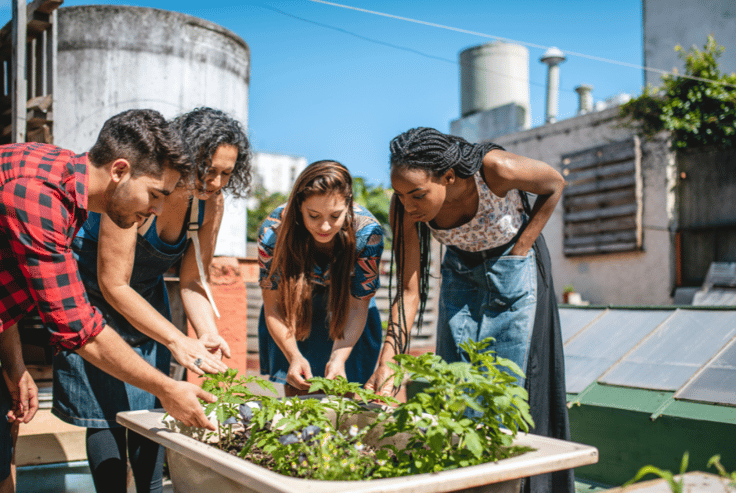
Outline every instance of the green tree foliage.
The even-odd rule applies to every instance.
[[[647,86],[641,96],[633,99],[621,107],[621,116],[636,124],[645,136],[650,137],[663,130],[671,131],[674,149],[694,148],[713,146],[720,148],[731,148],[736,146],[736,73],[724,74],[719,70],[717,60],[724,50],[712,36],[708,36],[707,41],[702,51],[695,46],[686,51],[679,45],[674,48],[679,57],[685,61],[686,75],[707,80],[697,80],[670,75],[663,76],[661,87]]]
[[[389,218],[389,208],[391,191],[380,186],[367,185],[362,177],[354,177],[353,182],[353,193],[355,201],[369,210],[384,227],[388,232]]]
[[[265,218],[277,207],[287,201],[287,196],[279,192],[269,194],[262,185],[257,185],[253,191],[253,196],[257,202],[257,206],[253,209],[247,209],[247,240],[253,242],[257,241],[258,229]]]

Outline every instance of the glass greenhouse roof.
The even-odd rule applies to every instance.
[[[732,340],[730,344],[723,349],[711,362],[704,366],[698,374],[675,394],[675,398],[680,398],[689,400],[721,403],[736,406],[736,341]]]
[[[586,326],[564,344],[567,393],[580,393],[632,349],[640,339],[648,334],[671,314],[666,311],[608,310]]]
[[[703,402],[736,406],[736,309],[693,309],[673,307],[669,309],[623,308],[582,308],[560,307],[560,313],[565,353],[567,393],[578,394],[594,383],[653,390],[675,392],[674,398]]]

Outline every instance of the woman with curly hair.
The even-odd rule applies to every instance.
[[[375,367],[382,338],[382,328],[379,314],[373,297],[379,285],[378,267],[383,248],[383,231],[381,225],[368,210],[353,201],[351,176],[343,164],[326,160],[313,163],[303,170],[296,181],[287,203],[276,208],[266,219],[260,229],[258,239],[261,289],[263,294],[263,306],[259,321],[259,341],[261,373],[270,376],[271,380],[285,384],[285,395],[290,396],[306,393],[311,385],[306,381],[315,375],[330,378],[342,376],[351,381],[365,383]]]
[[[242,196],[248,189],[251,177],[250,146],[240,123],[218,110],[204,107],[175,118],[172,125],[180,134],[194,170],[194,183],[181,183],[164,201],[160,211],[148,217],[139,216],[135,227],[122,229],[104,215],[91,213],[73,243],[73,249],[90,302],[101,311],[105,320],[148,362],[168,375],[171,356],[194,374],[215,373],[228,369],[220,358],[231,355],[228,344],[218,333],[216,323],[217,311],[208,288],[207,276],[224,210],[223,189],[235,196]],[[62,351],[53,358],[54,376],[53,413],[64,421],[87,428],[87,455],[97,492],[126,491],[128,459],[131,464],[138,492],[162,492],[163,447],[131,431],[119,426],[115,421],[117,412],[160,407],[154,396],[114,378],[89,364],[73,351]],[[187,337],[172,322],[164,275],[178,260],[181,298],[188,319],[197,334],[197,339]]]
[[[508,152],[496,144],[474,144],[431,128],[419,127],[400,134],[391,141],[391,178],[394,194],[391,204],[391,221],[397,265],[397,293],[392,306],[387,335],[379,365],[366,387],[380,390],[389,386],[391,371],[387,365],[396,353],[406,352],[409,333],[418,310],[420,323],[428,291],[430,235],[447,248],[442,263],[436,353],[448,362],[467,361],[469,357],[459,346],[469,339],[479,341],[493,337],[489,350],[515,363],[524,374],[534,426],[533,433],[569,440],[563,353],[558,310],[552,282],[550,259],[542,232],[561,196],[564,185],[563,177],[548,164]],[[574,492],[572,470],[537,476],[525,481],[524,492]],[[532,208],[527,201],[528,192],[537,196]]]

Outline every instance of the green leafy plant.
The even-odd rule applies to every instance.
[[[227,445],[233,441],[232,427],[237,421],[240,405],[255,398],[254,394],[246,387],[248,383],[255,382],[263,389],[276,393],[275,388],[271,382],[254,376],[245,376],[237,377],[238,370],[230,368],[224,372],[216,374],[208,374],[202,384],[202,388],[217,397],[217,402],[205,404],[205,414],[210,415],[214,412],[218,424],[216,432],[220,440],[224,440]]]
[[[675,476],[669,470],[663,470],[651,465],[646,465],[641,468],[633,478],[622,486],[625,488],[638,481],[645,476],[649,474],[653,474],[665,480],[673,493],[683,493],[684,478],[680,477],[679,481],[675,479]],[[683,475],[687,469],[689,458],[688,452],[685,452],[682,459],[680,467],[680,475]]]
[[[648,474],[653,474],[665,480],[673,493],[683,493],[684,489],[684,475],[687,469],[689,461],[689,452],[684,452],[680,466],[680,478],[678,481],[674,474],[667,470],[663,470],[654,466],[650,465],[643,466],[632,479],[622,486],[625,488],[638,481]],[[728,473],[720,462],[720,455],[714,455],[708,460],[707,467],[715,467],[720,476],[730,480],[730,485],[736,488],[736,472]]]
[[[684,60],[686,75],[699,78],[694,79],[668,75],[662,76],[662,85],[658,87],[646,86],[642,95],[622,105],[620,109],[621,116],[637,126],[644,136],[651,137],[660,132],[666,130],[672,132],[674,149],[695,148],[707,146],[715,146],[721,148],[730,148],[736,146],[736,73],[724,74],[719,71],[717,60],[725,49],[718,45],[712,36],[708,36],[707,41],[702,51],[695,47],[685,50],[679,45],[675,47],[679,57]]]
[[[241,457],[285,475],[322,480],[359,480],[432,472],[499,460],[531,449],[512,446],[513,437],[519,430],[528,431],[531,419],[525,390],[516,383],[522,373],[516,365],[486,350],[489,340],[478,343],[470,341],[460,346],[467,352],[468,362],[447,364],[431,353],[419,356],[400,355],[393,366],[398,380],[408,377],[425,379],[428,388],[402,404],[390,397],[380,396],[340,377],[331,380],[319,377],[310,379],[310,392],[324,393],[324,398],[283,398],[253,394],[245,384],[255,382],[276,394],[271,384],[257,377],[237,378],[237,370],[206,376],[203,388],[219,397],[216,403],[206,405],[206,411],[215,415],[221,426],[205,438],[217,438],[217,446]],[[390,438],[399,436],[409,439],[405,447],[398,448]],[[366,446],[366,438],[369,434],[385,445]],[[375,420],[359,419],[362,413],[369,413]],[[350,418],[366,425],[351,424]]]
[[[570,293],[575,292],[575,289],[573,285],[572,284],[568,284],[563,287],[563,293]]]
[[[429,353],[418,356],[399,355],[395,358],[398,364],[390,364],[396,373],[396,386],[407,375],[413,380],[422,379],[426,384],[425,389],[383,417],[384,438],[400,433],[408,433],[410,438],[406,449],[392,451],[403,474],[413,474],[458,468],[498,460],[528,450],[512,447],[513,438],[519,430],[527,431],[533,422],[529,412],[527,391],[517,384],[517,377],[523,377],[523,373],[513,361],[497,357],[494,351],[485,351],[492,339],[477,342],[470,340],[460,345],[470,362],[445,363],[439,356]]]
[[[314,377],[309,380],[310,386],[309,393],[316,393],[320,392],[332,396],[353,397],[342,399],[331,399],[325,402],[324,406],[334,411],[336,416],[336,425],[338,429],[342,426],[347,416],[364,411],[366,405],[370,402],[374,402],[378,401],[384,404],[397,404],[396,399],[388,396],[380,396],[363,388],[358,382],[350,382],[342,376],[339,376],[334,379],[329,379],[322,377]],[[361,401],[354,400],[356,397]]]
[[[247,240],[253,242],[257,241],[258,231],[261,224],[270,213],[277,207],[287,201],[288,196],[280,192],[270,193],[261,185],[255,185],[251,195],[255,202],[255,207],[247,210]]]
[[[730,485],[736,488],[736,471],[728,473],[725,469],[720,462],[720,455],[713,455],[709,460],[706,467],[714,467],[718,470],[719,475],[725,478],[730,479]]]

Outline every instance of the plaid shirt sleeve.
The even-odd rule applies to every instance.
[[[6,183],[0,190],[4,217],[2,225],[20,273],[24,278],[25,286],[18,280],[13,299],[20,305],[35,302],[45,326],[52,332],[51,344],[68,349],[77,349],[104,328],[104,321],[99,311],[90,305],[70,247],[75,232],[74,207],[61,191],[39,180],[20,178]]]

